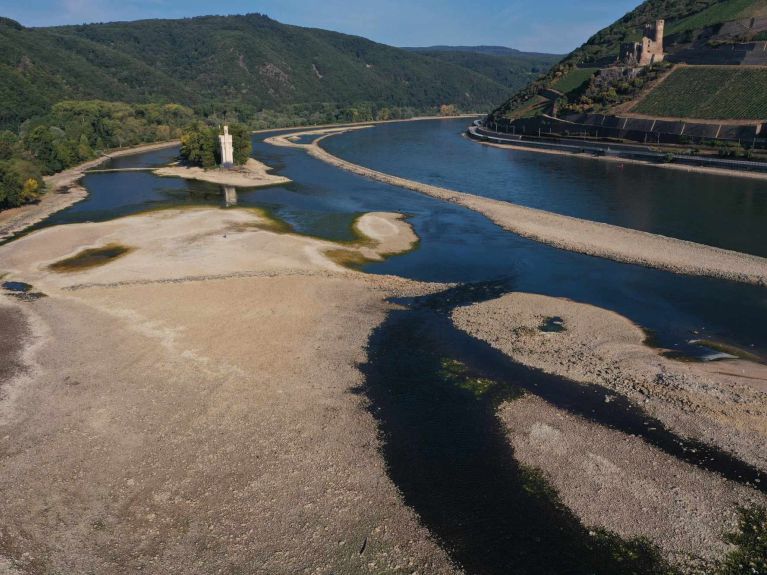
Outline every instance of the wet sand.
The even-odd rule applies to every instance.
[[[637,264],[683,274],[710,276],[763,286],[767,285],[767,259],[673,238],[557,214],[425,184],[386,174],[340,159],[321,148],[319,144],[324,137],[347,131],[343,129],[333,131],[323,130],[320,137],[311,144],[300,144],[290,140],[292,136],[309,134],[313,132],[276,136],[265,140],[273,145],[303,149],[316,158],[353,173],[464,206],[484,215],[503,228],[520,235],[558,248],[628,263]]]
[[[367,338],[391,307],[385,297],[429,292],[441,287],[394,278],[374,277],[342,269],[322,254],[340,245],[278,231],[263,216],[248,210],[168,210],[96,224],[80,224],[44,229],[0,248],[0,267],[50,296],[30,303],[7,298],[3,306],[24,309],[41,347],[32,359],[37,367],[5,383],[16,391],[14,402],[0,402],[0,559],[22,573],[314,573],[459,573],[419,522],[386,475],[376,423],[357,390],[363,379],[357,366],[364,361]],[[106,265],[72,273],[56,273],[46,266],[81,250],[115,241],[132,244],[134,251]]]
[[[178,177],[191,180],[195,180],[218,184],[225,186],[249,188],[265,187],[289,183],[291,180],[285,177],[270,174],[271,168],[251,157],[244,166],[239,166],[230,170],[220,169],[207,170],[197,167],[172,166],[160,168],[153,171],[156,175],[164,177]]]

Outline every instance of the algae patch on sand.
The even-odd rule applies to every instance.
[[[86,249],[71,257],[61,260],[50,265],[49,269],[56,272],[62,273],[82,271],[107,264],[130,253],[134,249],[127,246],[115,243],[111,243],[104,246],[97,248]]]

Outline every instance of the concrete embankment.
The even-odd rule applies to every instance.
[[[461,205],[484,215],[503,228],[522,236],[562,249],[628,263],[637,264],[683,274],[707,276],[763,286],[767,286],[767,259],[692,242],[562,215],[426,184],[387,174],[341,159],[324,150],[319,144],[326,137],[348,131],[344,129],[281,135],[265,140],[273,145],[303,149],[316,158],[350,172],[385,183],[411,190]],[[319,134],[319,138],[310,144],[301,144],[291,140],[293,136]]]
[[[653,167],[701,173],[757,179],[767,179],[767,163],[742,160],[714,158],[685,154],[675,154],[653,151],[648,147],[637,144],[621,144],[563,138],[535,140],[521,136],[495,132],[471,125],[466,134],[472,139],[489,146],[560,155],[576,155],[582,158],[640,164]]]

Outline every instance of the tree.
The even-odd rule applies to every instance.
[[[229,131],[232,136],[233,141],[234,161],[235,165],[243,165],[250,159],[252,152],[252,144],[251,135],[247,128],[240,124],[234,124],[229,127]]]
[[[201,122],[198,122],[189,126],[181,136],[181,156],[188,164],[201,167],[208,169],[215,167],[216,163],[217,132],[206,126]]]

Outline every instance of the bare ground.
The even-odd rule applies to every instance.
[[[613,312],[568,300],[530,294],[516,293],[454,311],[455,325],[524,364],[586,384],[598,384],[626,396],[682,436],[693,437],[728,450],[761,469],[767,469],[764,442],[767,435],[767,393],[752,381],[767,380],[766,366],[742,361],[700,365],[669,360],[644,344],[645,335],[637,326]],[[692,555],[711,560],[728,550],[722,535],[733,527],[737,505],[756,502],[767,505],[767,498],[754,489],[738,485],[675,459],[635,437],[602,427],[556,409],[539,398],[527,396],[520,401],[504,404],[499,413],[506,426],[518,460],[544,470],[566,505],[575,511],[585,524],[606,527],[625,536],[649,536],[674,562],[689,566]],[[557,333],[543,332],[539,328],[547,318],[561,317],[566,331]]]
[[[24,309],[38,350],[21,376],[5,383],[14,389],[14,401],[0,402],[0,567],[14,573],[246,573],[260,574],[459,573],[421,525],[386,475],[375,421],[358,391],[368,336],[390,307],[384,300],[388,295],[427,292],[438,288],[395,278],[375,278],[342,270],[322,255],[329,243],[270,230],[257,214],[243,210],[175,210],[109,222],[51,228],[0,247],[0,269],[13,269],[13,279],[29,280],[50,296],[31,303],[8,299],[3,307]],[[133,235],[135,251],[106,265],[64,275],[47,269],[48,263],[82,248],[124,238],[121,234]],[[196,278],[200,266],[210,267],[215,261],[217,277]],[[154,228],[161,230],[141,243],[135,240]]]
[[[214,183],[226,186],[251,188],[271,186],[290,183],[290,179],[270,173],[271,168],[251,157],[244,166],[231,169],[215,169],[207,170],[197,167],[174,166],[159,168],[153,171],[156,175],[167,177],[177,177]]]

